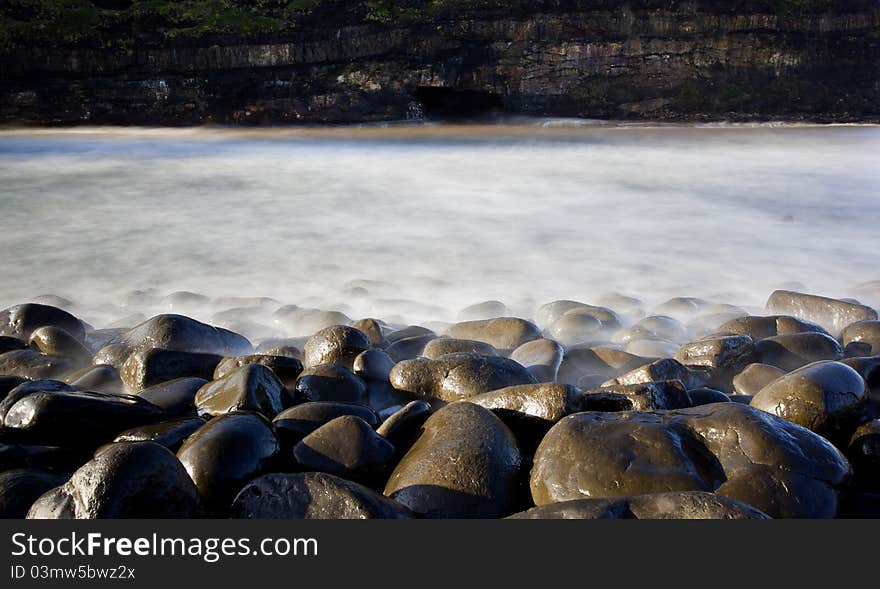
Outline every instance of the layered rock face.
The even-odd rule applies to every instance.
[[[421,117],[472,117],[498,113],[598,118],[671,120],[766,119],[826,121],[880,121],[880,9],[875,2],[724,2],[515,2],[503,9],[499,3],[461,2],[464,8],[375,22],[354,11],[330,12],[283,33],[222,35],[155,41],[137,41],[127,51],[99,48],[90,44],[7,48],[0,60],[0,122],[8,124],[252,124],[381,121]]]

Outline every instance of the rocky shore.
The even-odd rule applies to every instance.
[[[218,328],[172,311],[145,318],[134,314],[117,326],[92,326],[76,317],[77,303],[50,295],[0,312],[0,516],[16,518],[576,518],[823,518],[880,516],[880,324],[876,310],[853,299],[836,299],[783,290],[772,292],[764,309],[751,312],[721,301],[682,297],[651,307],[633,298],[610,294],[599,305],[561,299],[541,305],[527,318],[512,316],[501,301],[484,301],[461,310],[457,323],[410,325],[281,303],[267,298],[213,299],[193,293],[132,293],[119,308],[211,308]],[[236,332],[267,321],[291,336],[251,340]],[[875,301],[878,285],[867,284],[864,291]]]
[[[157,13],[130,1],[79,2],[80,11],[71,16],[62,7],[36,16],[12,4],[0,16],[6,32],[0,38],[0,125],[147,125],[341,123],[428,118],[458,118],[517,115],[680,121],[725,120],[776,120],[831,122],[879,122],[880,11],[875,1],[826,2],[819,0],[626,1],[574,0],[371,2],[292,1],[284,11],[270,11],[271,1],[240,11],[239,2],[220,1],[231,13],[213,21],[195,11],[202,2],[181,3],[196,12],[179,14],[174,2],[151,3]]]

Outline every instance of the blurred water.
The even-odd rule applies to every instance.
[[[11,304],[50,292],[93,307],[118,300],[130,289],[189,290],[210,295],[266,295],[284,302],[330,307],[346,302],[355,315],[403,314],[407,320],[448,319],[462,306],[488,298],[500,299],[516,310],[556,298],[591,299],[612,290],[656,302],[677,295],[705,296],[740,304],[761,304],[773,288],[795,280],[811,291],[845,297],[854,285],[880,277],[876,258],[880,245],[880,127],[722,127],[663,127],[587,125],[547,122],[503,127],[407,127],[287,131],[149,130],[7,131],[0,134],[0,303]],[[351,297],[350,282],[359,279],[373,280],[367,296]]]

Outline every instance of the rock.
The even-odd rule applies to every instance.
[[[600,322],[602,330],[612,330],[619,329],[622,325],[622,319],[611,309],[568,300],[559,300],[540,306],[535,315],[535,319],[538,325],[544,328],[548,328],[555,322],[568,313],[591,316]]]
[[[625,351],[631,354],[647,358],[670,358],[674,356],[679,348],[678,344],[667,340],[657,339],[637,339],[629,342],[626,346]]]
[[[656,315],[662,315],[669,316],[677,320],[686,321],[701,313],[710,306],[709,302],[702,299],[690,297],[674,297],[655,307],[652,312]]]
[[[228,330],[211,326],[181,315],[167,314],[153,317],[126,332],[113,340],[96,353],[94,360],[96,364],[111,364],[119,369],[131,355],[137,352],[145,352],[152,348],[158,348],[166,350],[227,356],[250,354],[253,350],[250,342],[245,338]]]
[[[80,363],[87,363],[91,361],[92,355],[91,351],[79,340],[62,328],[52,325],[36,328],[32,331],[29,341],[30,346],[40,352],[47,355],[68,357]]]
[[[855,478],[857,486],[862,489],[880,490],[880,419],[874,419],[860,425],[852,435],[846,453],[855,471]]]
[[[159,304],[171,311],[180,310],[191,310],[205,308],[210,302],[210,298],[202,294],[186,291],[177,291],[169,294],[162,299]]]
[[[157,421],[162,415],[161,409],[139,397],[80,391],[43,391],[30,392],[19,399],[6,411],[3,427],[21,430],[42,441],[70,444],[84,444],[92,442],[108,441],[123,430]]]
[[[844,346],[848,346],[853,343],[862,343],[871,347],[867,352],[860,354],[862,356],[880,355],[880,321],[876,320],[867,320],[853,323],[844,329],[841,335],[841,340]]]
[[[149,425],[133,428],[120,433],[113,442],[126,442],[149,441],[157,443],[173,452],[177,451],[186,439],[206,423],[200,418],[184,417]]]
[[[672,519],[680,520],[701,519],[768,519],[767,515],[751,506],[727,497],[713,493],[696,491],[659,493],[616,498],[579,499],[543,505],[511,516],[510,519]]]
[[[364,379],[388,382],[390,372],[396,362],[385,352],[379,349],[370,349],[359,354],[354,360],[352,367],[354,373]]]
[[[506,315],[510,312],[507,307],[503,302],[496,300],[488,300],[468,306],[459,311],[457,318],[458,321],[485,320],[501,317]]]
[[[540,337],[540,331],[536,325],[526,320],[513,317],[503,317],[494,319],[461,322],[454,324],[447,329],[446,335],[453,338],[476,340],[489,344],[502,353],[508,353],[525,343]]]
[[[4,420],[7,413],[10,408],[21,399],[34,392],[41,391],[74,391],[79,390],[74,387],[62,381],[50,380],[39,380],[31,381],[25,380],[20,384],[8,392],[0,403],[0,420]]]
[[[199,502],[197,490],[184,469],[172,453],[160,445],[152,442],[122,442],[104,446],[95,453],[94,459],[79,468],[65,484],[46,493],[35,502],[28,513],[28,519],[54,519],[189,518],[197,513]]]
[[[294,446],[293,453],[298,463],[308,470],[316,470],[333,474],[350,476],[362,473],[383,472],[395,455],[395,449],[391,443],[375,432],[372,426],[359,417],[352,415],[344,415],[330,421],[306,436]]]
[[[355,328],[344,325],[335,325],[325,328],[316,333],[306,342],[304,350],[304,365],[310,367],[325,364],[338,364],[350,369],[355,358],[362,352],[371,348],[372,344],[367,336]]]
[[[418,335],[406,338],[399,339],[389,344],[385,349],[386,353],[396,362],[404,360],[416,358],[422,355],[425,348],[430,342],[437,339],[437,335],[431,334]]]
[[[421,400],[416,400],[408,403],[385,419],[379,427],[377,433],[390,441],[395,448],[398,454],[403,454],[409,449],[421,433],[423,425],[433,412],[429,403]]]
[[[657,337],[671,342],[680,343],[687,341],[688,333],[683,324],[679,321],[671,317],[662,315],[653,315],[644,318],[639,321],[636,326],[647,331]]]
[[[196,377],[185,377],[167,381],[139,391],[138,396],[161,408],[165,416],[196,415],[195,398],[197,391],[209,381],[205,379]]]
[[[824,360],[839,360],[843,358],[843,350],[839,343],[828,335],[817,333],[802,333],[766,338],[755,343],[755,357],[756,361],[778,367],[788,372],[817,361]]]
[[[219,355],[153,348],[132,353],[124,363],[120,372],[121,377],[129,391],[138,392],[146,388],[172,380],[187,377],[196,377],[211,380],[217,366],[222,359]]]
[[[17,376],[34,380],[45,379],[57,379],[62,377],[78,367],[77,361],[66,357],[44,355],[29,349],[12,351],[0,354],[0,374],[8,376]]]
[[[555,382],[564,354],[564,348],[556,341],[545,339],[537,339],[519,346],[511,353],[510,359],[522,365],[540,382]]]
[[[337,401],[341,402],[367,404],[367,387],[362,379],[343,366],[332,364],[310,367],[305,369],[296,382],[295,389],[298,399],[306,401]]]
[[[85,328],[79,320],[68,312],[56,307],[33,303],[26,303],[13,306],[0,311],[0,335],[14,337],[27,342],[31,337],[33,331],[43,326],[52,326],[61,328],[81,342],[85,336]]]
[[[16,469],[28,469],[49,470],[55,472],[71,472],[89,458],[90,454],[85,455],[81,448],[74,448],[69,445],[65,447],[15,443],[3,443],[10,441],[9,430],[2,430],[4,442],[0,442],[0,472]]]
[[[329,474],[319,473],[278,474],[263,475],[245,486],[234,500],[232,507],[232,516],[244,519],[328,519],[332,520],[355,519],[406,519],[412,516],[403,506],[364,486]]]
[[[523,366],[506,358],[482,356],[471,354],[451,354],[434,361],[424,358],[402,361],[396,364],[390,374],[390,382],[396,389],[443,402],[449,402],[464,399],[485,392],[519,384],[533,384],[537,381]]]
[[[383,325],[378,319],[366,318],[357,321],[351,326],[366,335],[370,342],[374,346],[383,346],[385,343],[385,339],[383,333]]]
[[[766,308],[768,312],[790,315],[819,324],[833,335],[839,334],[850,324],[861,321],[879,319],[876,310],[861,304],[853,303],[825,297],[790,291],[778,290],[772,293],[767,302]]]
[[[599,339],[603,326],[602,322],[586,310],[573,309],[560,317],[548,326],[547,331],[550,336],[564,345],[570,346],[592,341]]]
[[[299,308],[291,306],[283,306],[274,312],[272,316],[275,322],[288,332],[300,336],[310,336],[325,328],[337,325],[352,325],[352,319],[340,311],[325,311],[317,309]]]
[[[406,327],[392,331],[386,335],[386,342],[390,345],[402,340],[423,336],[432,336],[437,337],[436,333],[430,329],[422,326],[415,325],[411,325]]]
[[[31,505],[42,495],[51,489],[65,483],[68,477],[58,474],[36,469],[15,469],[0,472],[0,519],[21,519],[25,518]]]
[[[421,516],[461,518],[470,517],[488,518],[508,515],[515,509],[517,502],[517,483],[522,462],[516,439],[503,423],[489,411],[472,403],[460,402],[442,407],[425,422],[422,434],[398,464],[388,481],[384,494]]]
[[[92,390],[116,394],[124,392],[124,385],[118,372],[115,368],[109,365],[98,365],[84,368],[67,376],[66,381],[76,388],[83,390]]]
[[[279,444],[268,421],[257,413],[230,413],[213,419],[189,437],[177,453],[177,457],[183,465],[195,484],[205,504],[212,513],[219,514],[224,513],[237,493],[246,482],[263,473],[279,454]]]
[[[27,343],[15,337],[9,336],[0,336],[0,354],[2,354],[11,351],[25,349],[27,348]]]
[[[429,359],[434,360],[446,355],[463,353],[476,354],[486,356],[497,356],[498,354],[494,347],[484,342],[446,337],[441,337],[428,341],[419,355],[423,356]]]
[[[271,369],[261,364],[249,364],[221,378],[203,385],[196,394],[194,401],[200,416],[215,416],[237,411],[256,411],[270,419],[282,410],[282,396],[283,386]]]
[[[624,351],[608,348],[573,348],[566,351],[558,371],[557,381],[566,384],[577,385],[579,379],[587,375],[603,375],[601,382],[642,366],[651,360]]]
[[[839,362],[816,362],[794,371],[773,381],[758,392],[751,401],[750,406],[779,416],[827,437],[833,435],[844,424],[858,415],[867,398],[864,379],[852,368]]]
[[[215,380],[223,378],[229,374],[247,365],[258,364],[268,367],[285,386],[293,387],[296,380],[303,370],[303,365],[301,361],[293,357],[281,355],[255,354],[249,355],[223,358],[215,369],[213,376]]]
[[[732,402],[729,396],[722,392],[711,388],[699,388],[687,391],[687,396],[689,397],[692,406],[697,406],[723,402]]]
[[[627,385],[661,381],[678,380],[687,388],[697,388],[705,385],[708,380],[707,374],[703,372],[689,369],[676,360],[668,358],[664,358],[642,366],[619,376],[606,382],[603,386]]]
[[[756,466],[745,473],[721,485],[716,491],[720,495],[726,496],[752,506],[774,518],[834,518],[838,510],[838,494],[829,484],[799,474],[767,466]]]
[[[755,352],[755,344],[749,336],[724,336],[720,337],[712,337],[684,344],[676,352],[675,359],[687,366],[705,367],[712,371],[711,384],[726,390],[731,390],[733,377],[754,360]]]
[[[676,380],[639,383],[628,385],[616,385],[606,386],[584,391],[582,402],[583,410],[590,411],[650,411],[685,408],[692,405],[691,399],[680,381]]]
[[[0,403],[5,399],[9,392],[25,382],[30,382],[26,378],[15,376],[4,376],[0,375]]]
[[[744,316],[726,322],[718,327],[716,331],[717,335],[745,335],[750,337],[755,341],[779,335],[791,335],[799,333],[827,333],[821,325],[793,317],[782,315],[772,316]]]
[[[287,409],[275,416],[273,424],[277,437],[284,447],[292,449],[300,440],[336,418],[343,416],[356,416],[365,422],[372,428],[378,425],[378,417],[372,409],[364,405],[350,403],[318,401],[303,403]]]
[[[512,386],[484,393],[468,398],[469,402],[491,410],[505,421],[505,415],[520,419],[530,418],[544,421],[551,424],[572,413],[586,410],[584,395],[572,386],[554,383],[543,383]]]
[[[850,358],[865,357],[870,355],[872,350],[872,345],[865,342],[851,342],[845,346],[843,352],[845,358]]]
[[[295,358],[302,361],[303,355],[301,350],[308,338],[273,338],[262,341],[255,349],[254,353],[259,355],[280,356]]]
[[[781,369],[767,364],[757,363],[752,363],[747,366],[738,374],[732,380],[733,387],[735,392],[740,395],[749,395],[753,396],[770,383],[787,374]]]

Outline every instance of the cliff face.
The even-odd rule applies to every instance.
[[[86,46],[10,48],[0,60],[0,122],[7,124],[192,124],[207,123],[268,124],[396,120],[420,115],[465,116],[498,113],[655,120],[772,119],[828,121],[880,121],[880,4],[852,10],[790,14],[710,10],[699,2],[677,3],[674,9],[637,9],[627,2],[611,8],[500,11],[494,10],[386,23],[328,19],[280,36],[247,38],[242,36],[142,47],[127,52]]]

